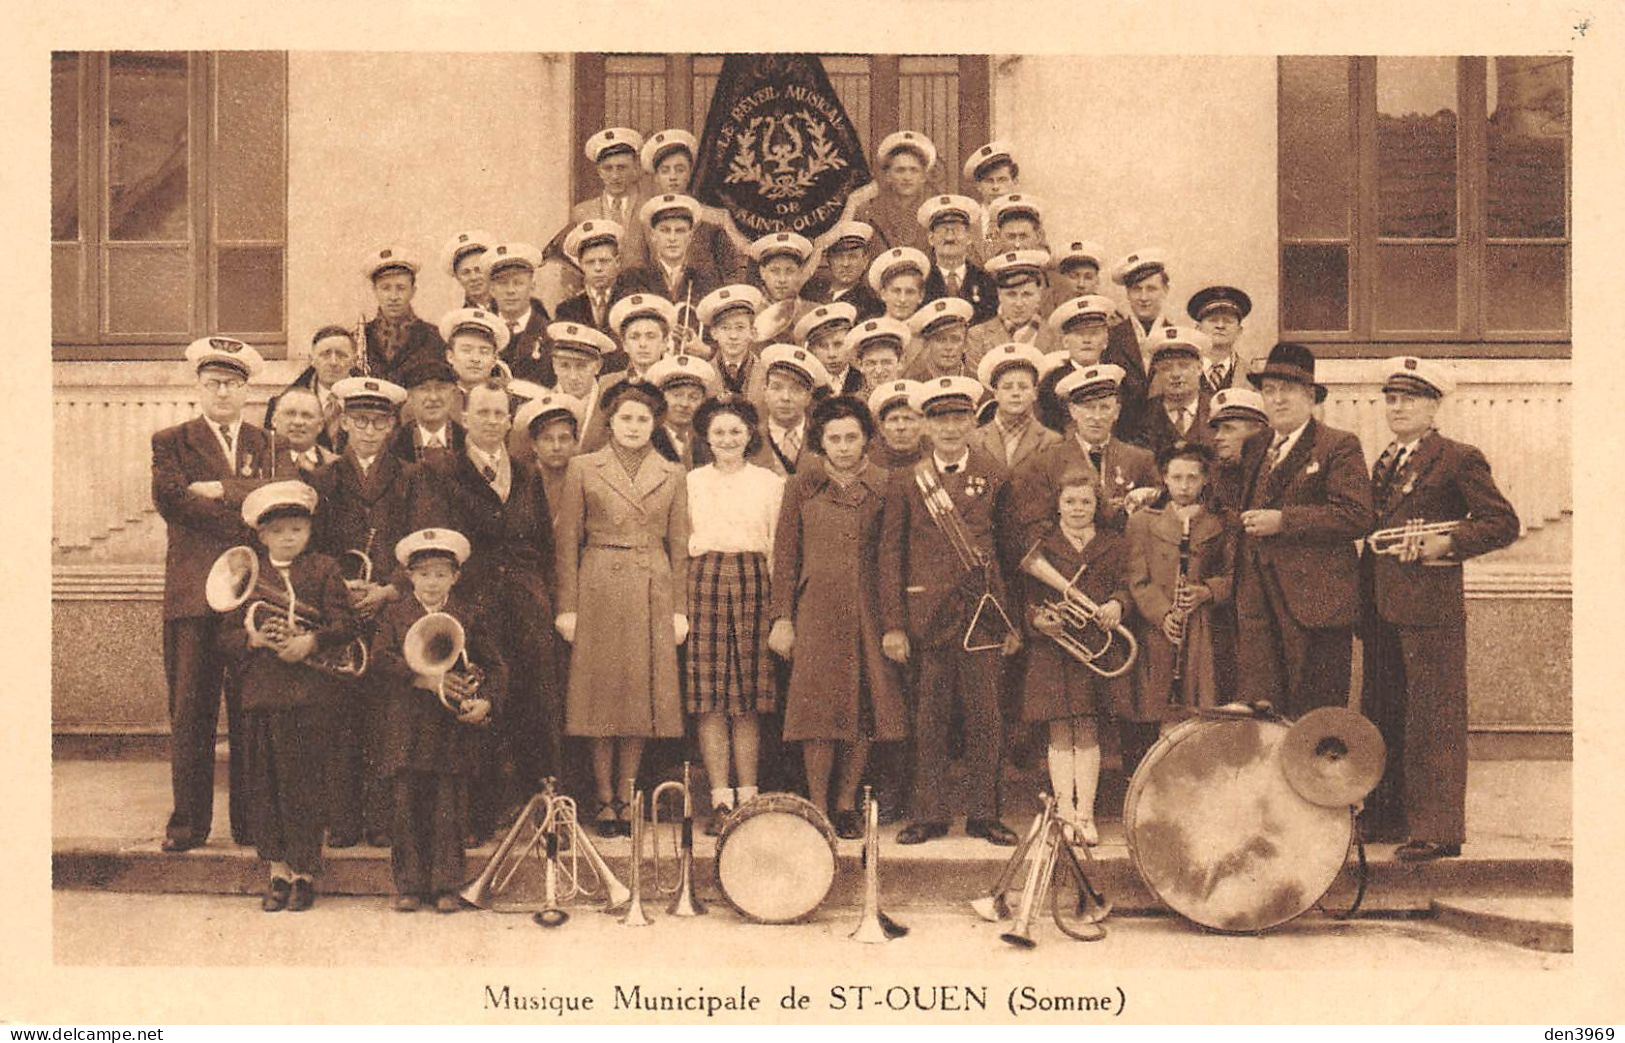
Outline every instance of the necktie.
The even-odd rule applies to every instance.
[[[1177,423],[1179,431],[1182,435],[1188,433],[1189,429],[1194,418],[1192,410],[1189,407],[1179,408],[1177,415]]]
[[[949,296],[958,296],[961,286],[961,278],[956,270],[947,274],[946,282]]]
[[[943,469],[944,473],[949,475],[956,474],[960,468],[960,464],[956,463],[946,465]]]
[[[231,430],[229,425],[222,423],[217,426],[225,443],[226,451],[227,460],[235,460],[235,446]]]
[[[1098,476],[1103,475],[1103,447],[1097,446],[1089,446],[1088,455],[1091,463]]]
[[[1277,434],[1271,445],[1266,458],[1266,470],[1271,471],[1275,468],[1280,459],[1281,448],[1284,444],[1286,440],[1286,436]]]
[[[1222,388],[1227,372],[1227,367],[1222,364],[1216,364],[1211,369],[1209,375],[1210,386],[1216,390]]]
[[[797,430],[792,429],[784,432],[780,444],[780,450],[783,456],[792,461],[798,458],[801,439]]]
[[[494,483],[497,478],[497,473],[496,469],[488,464],[482,466],[481,472],[483,476],[488,483]]]
[[[607,293],[600,291],[596,291],[591,295],[595,326],[602,326],[604,322],[605,310],[607,306]]]

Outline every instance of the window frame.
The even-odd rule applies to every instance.
[[[1382,236],[1378,227],[1377,56],[1347,56],[1349,85],[1349,154],[1354,160],[1351,224],[1348,239],[1287,235],[1284,230],[1284,207],[1290,175],[1287,164],[1277,161],[1277,286],[1286,286],[1286,248],[1303,245],[1348,245],[1349,328],[1345,330],[1295,330],[1284,327],[1285,301],[1281,338],[1313,344],[1322,356],[1356,358],[1403,352],[1426,356],[1501,358],[1568,358],[1572,350],[1573,66],[1568,66],[1569,127],[1565,140],[1565,235],[1559,238],[1504,239],[1488,237],[1488,165],[1487,56],[1457,56],[1457,228],[1454,240],[1417,240]],[[1378,250],[1381,245],[1452,243],[1456,260],[1457,327],[1453,330],[1387,331],[1376,328]],[[1493,330],[1488,327],[1486,290],[1489,247],[1502,244],[1562,246],[1565,251],[1565,309],[1568,317],[1565,330]],[[1277,142],[1282,141],[1289,114],[1282,98],[1284,63],[1296,55],[1277,59]]]
[[[282,250],[281,330],[246,333],[217,330],[217,272],[221,251],[214,219],[222,203],[215,196],[212,174],[218,140],[216,100],[219,82],[216,52],[188,51],[187,120],[189,242],[186,249],[191,291],[188,309],[191,331],[168,333],[126,333],[102,331],[110,305],[106,278],[109,250],[125,241],[109,241],[105,186],[109,178],[106,132],[109,106],[109,59],[119,51],[80,51],[77,73],[78,105],[78,239],[51,242],[52,251],[67,245],[80,251],[79,313],[90,327],[64,336],[52,335],[52,361],[132,361],[173,360],[176,346],[221,331],[255,345],[265,359],[282,359],[287,355],[288,258],[288,53],[277,50],[283,77],[282,133],[283,193],[282,236],[276,240],[229,240],[226,248],[278,247]]]

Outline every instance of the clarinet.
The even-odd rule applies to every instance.
[[[366,319],[363,311],[359,318],[356,333],[356,338],[358,349],[360,375],[366,377],[371,376],[369,349],[366,337]]]
[[[1175,636],[1173,640],[1173,662],[1170,688],[1168,696],[1169,706],[1182,704],[1182,687],[1185,627],[1189,613],[1190,584],[1188,578],[1191,554],[1190,517],[1185,515],[1181,520],[1181,537],[1179,547],[1179,567],[1173,594],[1172,612],[1176,621]]]

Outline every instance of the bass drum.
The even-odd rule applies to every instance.
[[[725,820],[718,839],[715,860],[717,883],[726,900],[747,920],[771,924],[792,923],[809,917],[825,900],[833,884],[837,864],[835,832],[826,818],[812,803],[792,793],[762,794],[736,808]]]
[[[1123,810],[1129,855],[1146,887],[1166,906],[1199,925],[1223,932],[1256,933],[1286,922],[1310,908],[1326,894],[1343,867],[1353,838],[1353,809],[1348,806],[1325,807],[1311,803],[1294,791],[1281,767],[1281,749],[1290,726],[1278,720],[1239,717],[1234,719],[1192,718],[1171,729],[1149,752],[1130,781]]]

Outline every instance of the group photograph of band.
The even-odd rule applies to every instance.
[[[1467,650],[1462,564],[1517,540],[1521,524],[1480,449],[1439,433],[1434,417],[1455,389],[1449,359],[1403,355],[1370,361],[1391,438],[1379,449],[1323,421],[1315,350],[1254,331],[1255,355],[1237,350],[1254,304],[1246,286],[1206,285],[1171,308],[1178,253],[1149,243],[1100,244],[1046,222],[1045,202],[1022,190],[1024,142],[994,140],[952,157],[917,129],[887,134],[866,158],[874,177],[848,194],[827,231],[747,233],[719,201],[690,194],[701,145],[693,130],[604,127],[579,145],[601,182],[561,229],[460,229],[431,257],[394,242],[355,243],[355,281],[373,306],[308,332],[310,368],[250,416],[247,391],[265,363],[253,344],[220,334],[186,347],[201,415],[152,435],[152,499],[167,526],[162,645],[172,734],[173,803],[161,847],[179,855],[210,839],[219,706],[226,706],[231,840],[264,862],[266,913],[316,905],[326,849],[388,848],[397,913],[486,907],[528,855],[547,877],[539,918],[562,919],[558,874],[618,883],[593,841],[631,835],[633,880],[662,789],[677,788],[685,857],[696,833],[714,838],[722,894],[748,920],[796,920],[771,873],[728,877],[728,848],[747,861],[827,847],[831,874],[838,840],[924,846],[957,831],[1013,853],[996,893],[1001,915],[1023,859],[1076,884],[1080,924],[1096,928],[1110,907],[1087,882],[1092,849],[1101,843],[1103,749],[1130,781],[1120,818],[1152,892],[1194,922],[1226,930],[1262,930],[1304,911],[1326,890],[1252,909],[1205,870],[1191,881],[1200,834],[1148,856],[1177,804],[1237,817],[1255,799],[1265,833],[1296,815],[1330,823],[1334,876],[1357,837],[1417,863],[1459,856],[1466,838]],[[1285,775],[1267,801],[1192,770],[1197,749],[1208,762]],[[1041,813],[1028,824],[1007,782],[1012,762],[1043,778]],[[419,317],[413,297],[430,280],[455,280],[463,306]],[[1013,935],[1026,940],[1038,895],[1025,894]],[[551,309],[537,287],[547,279],[565,288]],[[907,889],[907,865],[888,869],[889,888]],[[1355,636],[1363,659],[1351,709]],[[960,191],[928,191],[928,171]],[[1288,843],[1280,873],[1301,870]],[[467,853],[496,842],[489,865]]]

